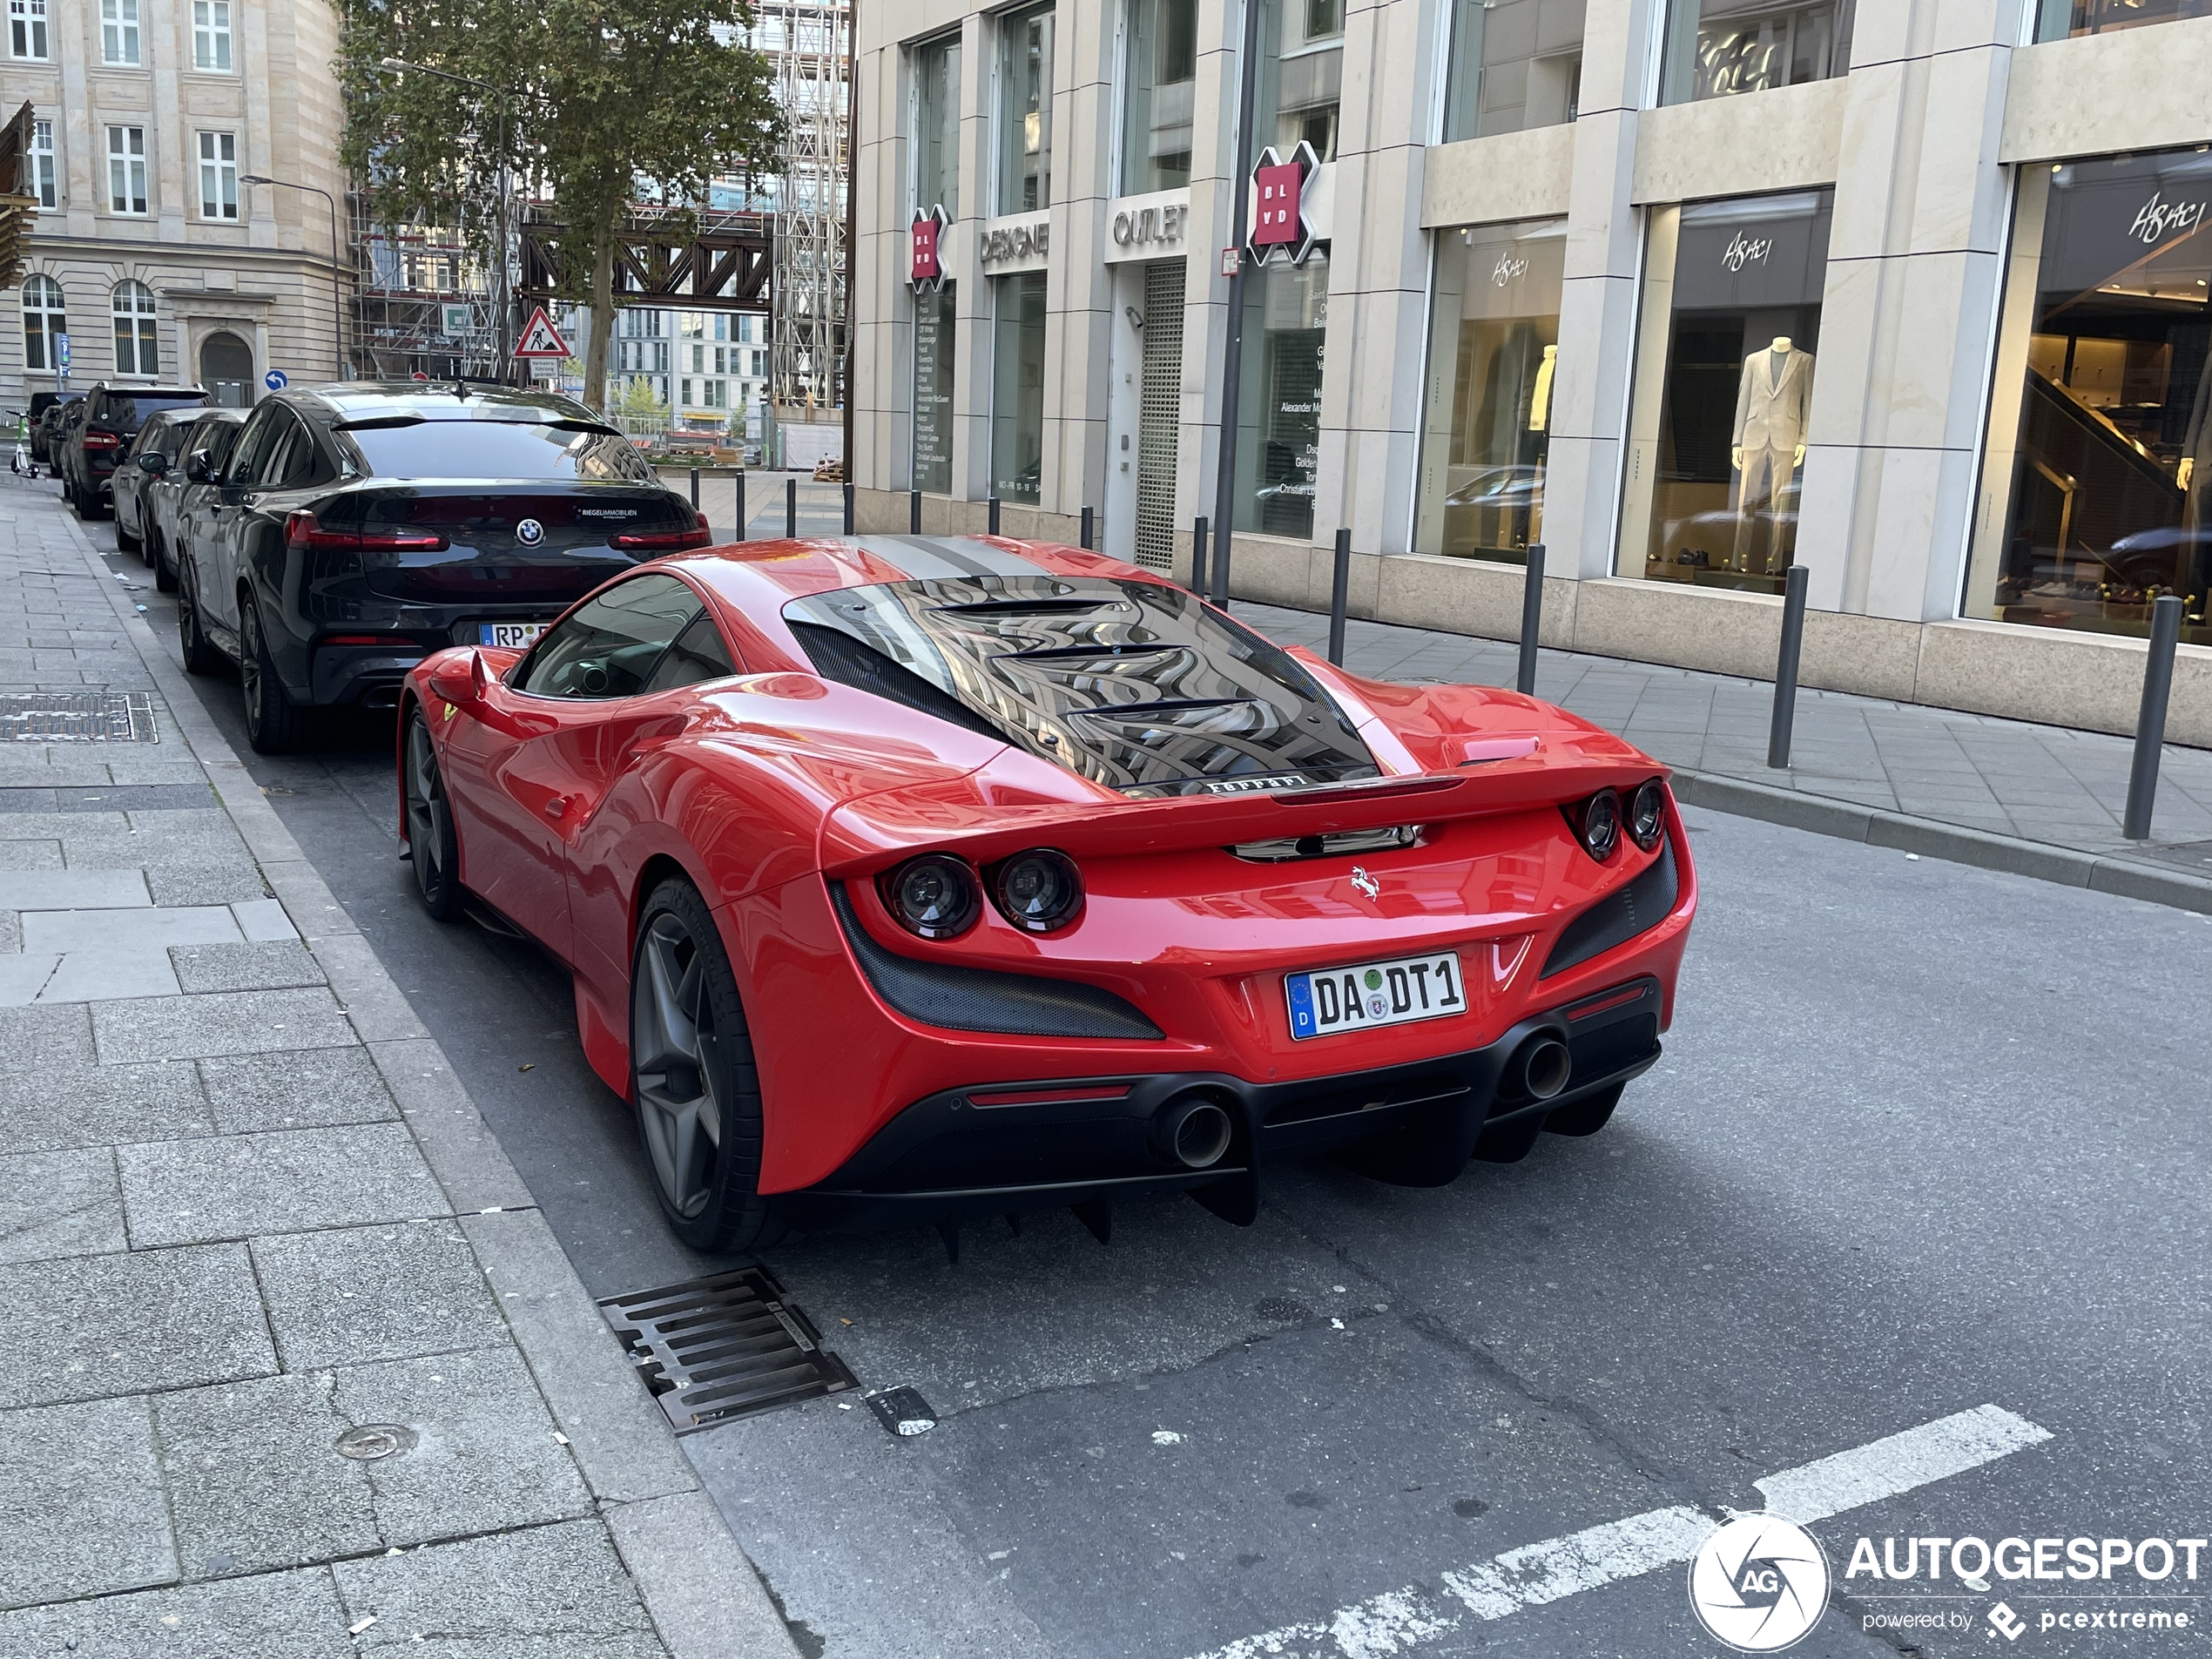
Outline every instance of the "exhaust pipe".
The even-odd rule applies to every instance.
[[[1525,1039],[1508,1061],[1504,1082],[1511,1091],[1539,1102],[1554,1098],[1566,1089],[1571,1072],[1571,1057],[1566,1044],[1554,1034],[1540,1031]]]
[[[1231,1147],[1233,1127],[1229,1115],[1217,1101],[1203,1091],[1190,1090],[1172,1097],[1153,1116],[1151,1131],[1155,1151],[1169,1163],[1190,1170],[1204,1170],[1219,1162]]]

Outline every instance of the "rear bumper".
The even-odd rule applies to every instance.
[[[289,687],[297,699],[316,706],[396,707],[406,675],[424,658],[451,644],[477,644],[480,623],[550,622],[567,607],[432,607],[372,601],[350,606],[347,617],[331,631],[404,636],[416,642],[412,651],[392,646],[344,646],[318,641],[307,650],[308,679],[306,687]]]
[[[1197,1190],[1224,1215],[1249,1212],[1263,1171],[1284,1162],[1349,1150],[1379,1172],[1420,1185],[1448,1182],[1475,1156],[1516,1158],[1556,1111],[1581,1106],[1640,1074],[1659,1058],[1663,989],[1647,974],[1520,1021],[1495,1042],[1477,1049],[1375,1069],[1264,1084],[1211,1071],[1114,1074],[1017,1083],[998,1082],[939,1091],[908,1105],[828,1179],[775,1200],[791,1224],[808,1231],[852,1231],[985,1216],[1144,1193]],[[1204,1169],[1182,1167],[1155,1131],[1162,1113],[1196,1096],[1222,1108],[1232,1124],[1228,1150]],[[1572,1063],[1564,1089],[1539,1101],[1511,1082],[1513,1059],[1530,1040],[1548,1036],[1566,1043]]]

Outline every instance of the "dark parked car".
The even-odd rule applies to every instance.
[[[58,392],[34,392],[30,396],[27,411],[30,428],[29,442],[32,460],[51,466],[48,443],[51,433],[58,428],[58,410],[64,399]],[[46,419],[51,410],[56,413],[53,423],[50,426]]]
[[[112,473],[122,455],[147,418],[164,410],[205,406],[207,395],[199,388],[111,388],[105,381],[92,387],[81,407],[64,425],[64,438],[52,465],[63,482],[64,493],[82,519],[98,518],[109,509]]]
[[[711,541],[703,516],[664,485],[619,431],[578,402],[547,394],[400,382],[338,384],[266,396],[248,417],[216,482],[179,534],[179,632],[187,668],[206,673],[228,657],[240,664],[249,739],[260,752],[283,752],[310,737],[314,710],[336,705],[396,706],[403,674],[425,655],[452,644],[525,645],[576,599],[635,563]]]
[[[152,486],[181,460],[178,444],[199,412],[193,408],[160,411],[147,417],[123,454],[111,475],[110,487],[118,551],[138,553],[148,563],[153,563],[146,546],[146,509]]]
[[[84,400],[81,395],[60,401],[51,406],[42,416],[35,430],[42,447],[39,458],[46,463],[51,475],[58,476],[60,457],[67,442],[71,426],[82,414]]]
[[[219,475],[249,411],[237,408],[223,408],[180,413],[192,424],[179,432],[165,469],[145,491],[143,509],[145,556],[155,570],[157,587],[165,593],[177,590],[179,553],[196,509],[219,487],[212,481]]]

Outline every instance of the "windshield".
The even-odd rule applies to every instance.
[[[367,471],[374,475],[400,478],[468,477],[533,480],[570,479],[654,482],[654,475],[625,437],[605,428],[577,421],[532,422],[512,421],[438,420],[405,415],[382,418],[369,416],[341,424],[336,431],[359,452]]]

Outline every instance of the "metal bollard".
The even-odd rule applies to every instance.
[[[1525,696],[1535,694],[1546,551],[1545,544],[1539,543],[1527,546],[1516,684],[1516,690]]]
[[[1216,538],[1212,558],[1211,602],[1223,610],[1228,609],[1231,531],[1231,523],[1225,522]]]
[[[843,509],[843,534],[849,536],[854,533],[855,505],[855,485],[849,481],[842,484]]]
[[[786,538],[795,538],[797,530],[797,498],[796,494],[797,482],[795,477],[787,477],[786,494]]]
[[[2155,601],[2133,761],[2124,815],[2123,836],[2134,841],[2150,838],[2177,644],[2184,610],[2184,600],[2175,595],[2162,595]]]
[[[1807,566],[1793,563],[1785,573],[1784,603],[1777,669],[1768,759],[1769,768],[1787,769],[1790,762],[1809,576]]]
[[[696,467],[690,469],[689,474],[690,503],[694,509],[698,509],[700,504],[700,470]]]
[[[910,493],[910,535],[921,535],[922,527],[922,492],[916,489]]]
[[[1086,505],[1081,509],[1080,519],[1079,544],[1083,550],[1089,550],[1094,548],[1094,515],[1092,507]]]
[[[1335,535],[1332,583],[1328,637],[1327,659],[1334,665],[1342,666],[1344,661],[1351,556],[1349,529],[1339,527]]]
[[[1190,584],[1191,592],[1203,597],[1207,590],[1209,520],[1204,515],[1195,518],[1192,537],[1192,566]]]
[[[736,528],[733,539],[741,543],[746,539],[748,524],[745,505],[746,500],[746,473],[741,469],[734,474]]]
[[[994,495],[988,498],[987,509],[987,534],[995,536],[1001,534],[1001,499]]]

